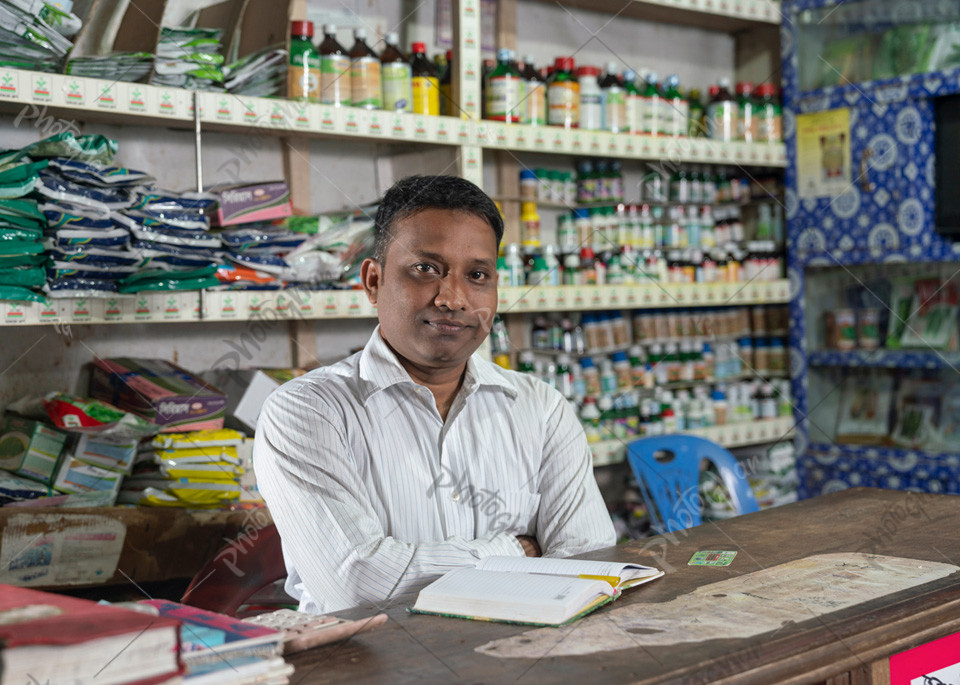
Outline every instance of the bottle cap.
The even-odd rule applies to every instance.
[[[582,369],[595,368],[594,362],[591,357],[582,357],[580,361],[580,365]]]
[[[583,76],[598,76],[600,72],[598,68],[594,66],[582,66],[577,69],[577,73],[578,77]]]
[[[520,171],[520,181],[527,180],[537,180],[537,175],[535,171],[528,169],[524,169]]]
[[[610,61],[605,64],[604,69],[605,67],[605,73],[615,75],[617,74],[617,67],[618,67],[617,63],[613,61]]]
[[[384,39],[385,43],[390,45],[394,45],[394,46],[398,43],[399,39],[398,33],[394,32],[389,32],[385,34]]]
[[[637,71],[628,68],[623,71],[623,78],[625,82],[631,83],[635,81],[637,77]]]
[[[613,407],[613,402],[612,398],[608,395],[603,395],[598,399],[597,404],[597,408],[603,411],[610,411]]]
[[[324,24],[323,27],[324,34],[328,34],[335,35],[337,30],[336,24]]]
[[[571,55],[570,57],[556,57],[554,65],[554,69],[560,71],[574,71],[575,67],[575,63],[574,59]]]
[[[415,53],[426,54],[426,46],[424,42],[413,42],[412,45],[412,52]]]
[[[510,62],[513,58],[513,53],[511,49],[505,48],[499,48],[496,53],[497,57],[497,61],[502,62]]]
[[[748,96],[752,94],[754,90],[754,84],[751,82],[742,81],[744,82],[738,82],[736,86],[736,93],[739,95],[744,95]]]
[[[309,37],[313,37],[314,33],[313,21],[292,21],[290,31],[291,35],[300,35]]]
[[[645,80],[648,84],[655,85],[659,82],[659,77],[657,72],[649,72],[646,76]]]
[[[618,351],[613,353],[612,357],[614,362],[626,361],[628,362],[629,360],[626,352],[622,351]]]
[[[367,37],[367,33],[366,29],[362,27],[359,27],[354,29],[353,35],[356,40],[365,40]]]
[[[451,48],[445,51],[445,56],[448,63],[452,63],[453,56],[453,52]]]

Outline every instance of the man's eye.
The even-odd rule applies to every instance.
[[[489,278],[489,274],[483,271],[476,271],[471,273],[471,277],[476,280],[484,280]]]
[[[414,265],[415,270],[420,273],[429,273],[437,271],[432,265],[423,263],[419,263]]]

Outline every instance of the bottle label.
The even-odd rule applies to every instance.
[[[491,120],[504,121],[510,123],[519,123],[521,114],[520,99],[521,81],[513,76],[503,75],[489,78],[486,90],[486,118]]]
[[[635,134],[642,133],[642,128],[641,114],[642,106],[641,98],[636,94],[628,94],[626,98],[626,122],[630,132]]]
[[[754,142],[756,119],[755,121],[753,106],[749,103],[740,103],[738,107],[737,136],[737,140],[748,142]]]
[[[416,113],[436,116],[439,115],[440,100],[439,95],[439,81],[437,77],[414,76],[412,82],[413,111]]]
[[[384,110],[412,111],[412,69],[409,64],[402,62],[383,63],[381,72],[383,96],[383,106]]]
[[[578,127],[580,122],[579,104],[580,98],[579,83],[572,81],[558,81],[549,85],[547,92],[548,112],[548,124],[568,127]]]
[[[351,105],[371,109],[380,109],[382,105],[381,96],[381,66],[379,60],[373,57],[368,56],[353,60],[350,69],[351,91]]]
[[[618,87],[611,87],[606,90],[604,121],[604,129],[614,133],[624,132],[630,130],[627,121],[627,103],[626,94],[624,90]]]
[[[348,56],[341,54],[321,55],[320,64],[320,70],[321,102],[325,104],[347,105],[351,102],[350,91],[350,60]]]
[[[640,97],[640,132],[649,135],[659,135],[662,131],[662,109],[663,100],[658,96]]]
[[[295,99],[307,99],[318,100],[320,95],[320,72],[319,57],[315,54],[304,52],[291,54],[287,83],[287,96]]]
[[[759,142],[768,142],[773,143],[780,142],[782,138],[782,118],[780,114],[773,105],[766,105],[755,118],[757,133],[756,140]]]
[[[681,98],[675,98],[665,103],[664,111],[666,119],[664,129],[666,135],[674,137],[686,137],[689,125],[689,103],[685,100]]]
[[[602,93],[598,90],[592,90],[588,92],[581,90],[580,105],[580,127],[589,130],[599,130],[603,128],[603,114],[604,106]]]
[[[524,83],[526,113],[523,121],[532,125],[546,125],[547,121],[546,98],[546,87],[541,81],[531,80]]]
[[[711,139],[727,142],[734,140],[737,130],[737,116],[735,105],[732,101],[720,101],[710,105],[708,112],[708,134]]]

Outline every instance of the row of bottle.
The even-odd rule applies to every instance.
[[[716,140],[777,143],[782,141],[782,110],[773,84],[763,84],[756,89],[748,82],[737,83],[737,97],[731,93],[729,79],[722,79],[710,89],[710,99],[705,108],[697,89],[684,96],[679,89],[679,79],[673,74],[660,83],[657,73],[650,72],[641,80],[630,68],[619,74],[616,62],[608,62],[603,71],[593,65],[576,68],[573,57],[557,57],[552,66],[538,71],[533,65],[533,55],[525,55],[522,63],[517,63],[511,50],[499,49],[496,61],[484,61],[484,118],[509,123],[544,125],[668,137],[708,137]]]
[[[640,202],[652,204],[737,204],[779,197],[782,184],[776,176],[751,173],[741,176],[724,168],[693,165],[677,168],[670,175],[657,168],[644,174],[638,186]],[[625,189],[621,162],[617,160],[589,159],[577,162],[576,174],[567,171],[537,168],[520,170],[520,199],[526,201],[589,205],[616,204],[625,201]]]
[[[558,216],[556,234],[561,252],[567,253],[589,245],[595,252],[629,246],[637,250],[661,248],[698,248],[704,250],[747,243],[747,235],[740,208],[736,206],[688,205],[628,205],[621,203],[614,206],[580,208]],[[771,240],[779,245],[783,241],[784,223],[782,208],[772,203],[761,203],[757,209],[751,237],[756,240]],[[521,207],[522,240],[525,246],[537,247],[540,243],[539,213],[535,203],[524,202]]]
[[[781,337],[786,336],[789,323],[789,308],[782,305],[768,306],[708,308],[692,310],[637,310],[633,312],[617,310],[579,314],[574,313],[551,317],[544,315],[536,316],[532,324],[530,345],[533,350],[563,352],[575,355],[602,353],[636,344],[664,343],[686,341],[694,342]]]
[[[436,63],[427,57],[425,42],[414,42],[409,57],[399,48],[397,33],[385,34],[383,51],[379,56],[366,42],[366,29],[358,28],[353,31],[354,44],[348,51],[336,40],[337,26],[325,23],[323,39],[316,48],[313,44],[314,26],[310,21],[292,21],[291,26],[291,45],[287,97],[334,105],[411,112],[433,115],[451,114],[452,101],[449,89],[450,76],[448,67],[443,74]]]
[[[589,443],[646,436],[663,435],[731,424],[737,424],[790,416],[792,409],[788,381],[776,381],[769,383],[749,382],[717,387],[708,392],[706,388],[697,388],[693,392],[681,391],[675,394],[670,391],[661,391],[653,398],[640,399],[635,392],[585,398],[579,410],[579,417]]]
[[[564,254],[557,245],[547,244],[526,255],[519,243],[507,244],[496,265],[501,287],[550,286],[632,285],[652,282],[673,283],[737,283],[747,281],[773,281],[783,278],[783,254],[772,241],[752,241],[743,248],[733,245],[705,251],[698,248],[637,250],[628,245],[602,251],[587,247]]]

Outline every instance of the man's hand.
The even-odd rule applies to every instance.
[[[517,536],[517,539],[523,548],[526,556],[531,557],[537,557],[541,556],[541,550],[537,541],[534,537],[526,536]]]

